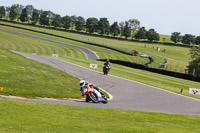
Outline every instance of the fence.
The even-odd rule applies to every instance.
[[[110,62],[115,64],[119,64],[125,66],[133,68],[140,69],[152,72],[161,74],[174,77],[184,79],[195,81],[196,81],[200,82],[200,77],[196,75],[196,76],[188,74],[176,72],[164,70],[163,69],[159,69],[147,67],[145,65],[133,63],[133,62],[122,61],[118,60],[114,60],[110,59]],[[99,59],[99,61],[104,61],[107,59]]]

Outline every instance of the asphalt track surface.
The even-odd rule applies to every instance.
[[[200,115],[200,100],[184,96],[167,91],[147,85],[133,81],[118,77],[110,75],[103,75],[102,73],[92,70],[70,63],[60,60],[54,58],[36,55],[26,53],[18,52],[14,52],[21,55],[27,58],[52,66],[74,76],[85,80],[98,86],[102,88],[112,95],[113,99],[108,102],[108,104],[101,104],[87,103],[83,101],[65,100],[66,101],[50,100],[31,99],[34,101],[38,101],[55,103],[59,104],[82,105],[88,106],[105,107],[115,108],[128,109],[148,111],[160,112],[180,114],[185,114]],[[79,91],[79,88],[76,90]]]
[[[200,100],[184,96],[167,91],[147,85],[133,81],[118,77],[110,75],[103,75],[102,73],[92,70],[76,65],[63,61],[54,58],[19,52],[14,52],[33,60],[52,66],[65,72],[81,79],[83,79],[98,86],[102,88],[112,95],[113,99],[108,102],[108,104],[101,104],[87,103],[82,100],[55,100],[43,98],[44,99],[36,98],[29,98],[29,100],[36,101],[53,103],[62,104],[76,105],[89,106],[104,107],[115,108],[128,109],[148,111],[159,112],[171,113],[180,114],[185,114],[200,115]],[[95,60],[99,57],[93,52],[87,49],[80,47],[47,39],[42,38],[35,36],[29,35],[22,33],[11,31],[5,30],[3,31],[11,32],[35,38],[52,42],[77,48],[83,51],[90,60]],[[18,97],[14,97],[14,98],[22,99]],[[79,91],[79,88],[76,90]]]

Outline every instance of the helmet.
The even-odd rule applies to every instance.
[[[82,88],[85,84],[85,81],[83,80],[80,81],[80,85]]]
[[[108,62],[109,62],[109,59],[105,60]]]

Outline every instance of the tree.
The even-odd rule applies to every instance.
[[[75,22],[76,30],[79,31],[86,29],[85,28],[85,19],[82,17],[80,16],[76,18],[76,24]]]
[[[148,30],[146,36],[149,41],[153,41],[154,40],[159,41],[160,39],[160,37],[158,33],[153,29],[149,29],[149,32]]]
[[[119,24],[120,32],[121,39],[122,38],[124,29],[125,22],[123,21],[122,20]]]
[[[110,32],[112,33],[114,37],[120,34],[120,30],[117,22],[114,22],[111,26]]]
[[[190,55],[191,61],[189,63],[188,70],[188,74],[190,74],[196,77],[200,77],[200,46],[193,46],[190,50]]]
[[[28,23],[30,22],[30,18],[33,16],[34,8],[32,5],[27,5],[26,8],[27,13],[27,17]]]
[[[182,37],[180,32],[173,32],[170,39],[172,41],[175,43],[181,42]]]
[[[6,11],[5,9],[6,13],[6,14],[10,14],[11,7],[6,7]]]
[[[12,21],[17,18],[18,19],[22,12],[23,8],[23,6],[18,4],[13,4],[15,5],[12,5],[10,9],[10,13],[9,16]]]
[[[185,34],[182,38],[182,43],[187,44],[188,45],[196,43],[195,42],[195,36],[190,34]]]
[[[193,46],[190,50],[190,57],[192,60],[196,60],[200,62],[200,46]]]
[[[16,9],[17,9],[16,5],[12,5],[10,9],[10,11],[9,16],[11,20],[12,21],[17,18],[17,16]]]
[[[38,22],[39,18],[39,10],[35,9],[34,8],[34,12],[33,10],[31,21],[32,19],[32,24],[34,25]]]
[[[200,36],[197,36],[195,39],[195,43],[196,45],[200,45]]]
[[[6,11],[4,6],[0,6],[0,18],[2,18],[6,15]]]
[[[65,29],[66,30],[70,28],[71,26],[71,17],[67,15],[62,18],[63,26]]]
[[[86,21],[86,26],[87,32],[89,32],[91,34],[97,31],[98,27],[98,19],[96,18],[88,18]]]
[[[135,38],[138,39],[146,39],[147,38],[146,34],[147,36],[147,32],[145,28],[146,27],[142,27],[142,29],[141,27],[135,35]]]
[[[6,7],[6,19],[8,20],[9,19],[11,7]]]
[[[49,18],[49,25],[53,25],[52,24],[53,19],[56,17],[56,14],[50,11],[47,11],[48,13],[47,17]]]
[[[106,34],[108,35],[110,33],[110,29],[109,20],[108,22],[107,18],[100,18],[99,22],[98,23],[98,30],[101,35]]]
[[[55,15],[55,18],[53,18],[52,23],[53,26],[57,27],[61,27],[63,25],[61,16],[59,15]]]
[[[15,11],[17,15],[17,21],[19,21],[19,18],[21,14],[24,7],[23,5],[17,4],[15,5],[16,7]]]
[[[20,20],[23,22],[27,21],[27,11],[25,7],[22,11],[22,12],[20,16]]]
[[[132,40],[133,38],[134,37],[137,30],[139,30],[140,26],[140,21],[136,19],[131,19],[128,21],[132,31]]]
[[[76,22],[76,16],[74,15],[72,16],[71,17],[71,30],[73,30]]]
[[[39,21],[40,25],[49,25],[49,20],[48,16],[49,14],[48,13],[50,12],[46,11],[42,11],[40,16],[40,20]]]
[[[131,28],[127,20],[125,23],[125,24],[123,32],[123,37],[124,35],[126,39],[131,36]]]

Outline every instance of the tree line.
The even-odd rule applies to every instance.
[[[58,14],[56,14],[50,11],[45,11],[36,9],[31,5],[24,6],[19,4],[14,4],[10,7],[0,6],[0,18],[5,18],[8,20],[12,20],[10,21],[16,20],[19,22],[28,22],[28,24],[36,25],[38,23],[43,26],[53,26],[56,28],[63,28],[66,30],[75,30],[78,32],[86,32],[90,34],[94,34],[97,33],[101,35],[106,35],[116,37],[123,37],[126,39],[130,38],[132,39],[143,40],[147,40],[151,42],[154,41],[159,41],[160,39],[160,35],[152,28],[148,30],[147,31],[145,27],[140,27],[140,21],[136,19],[130,19],[126,21],[121,21],[120,23],[116,22],[110,25],[110,24],[107,18],[102,18],[98,19],[94,17],[85,19],[84,17],[75,15],[71,16],[65,15],[67,16],[62,17]],[[182,43],[188,45],[193,44],[200,45],[200,36],[195,36],[190,34],[186,34],[182,36],[180,32],[172,32],[170,40],[176,44],[177,43]]]
[[[183,44],[187,44],[188,45],[193,44],[200,45],[200,36],[195,37],[195,35],[189,34],[185,34],[183,37],[180,32],[173,32],[171,36],[171,41],[173,41],[175,43],[182,42]]]
[[[62,17],[58,14],[56,14],[50,11],[45,11],[36,9],[31,5],[24,6],[19,4],[15,4],[10,7],[8,7],[0,6],[0,18],[5,18],[8,20],[12,20],[10,21],[16,20],[19,22],[27,22],[30,24],[35,25],[38,23],[43,26],[53,26],[56,28],[63,28],[66,30],[75,30],[79,32],[86,32],[90,34],[94,34],[97,33],[101,35],[106,35],[115,37],[120,36],[121,38],[123,37],[126,39],[130,38],[133,39],[146,39],[150,41],[159,41],[160,38],[158,33],[153,29],[146,30],[145,36],[140,34],[139,30],[141,29],[140,26],[140,21],[136,19],[130,19],[127,21],[123,21],[119,23],[118,22],[114,22],[111,26],[107,18],[102,18],[98,19],[94,17],[85,19],[84,17],[75,15],[71,16],[65,15],[67,16]]]

